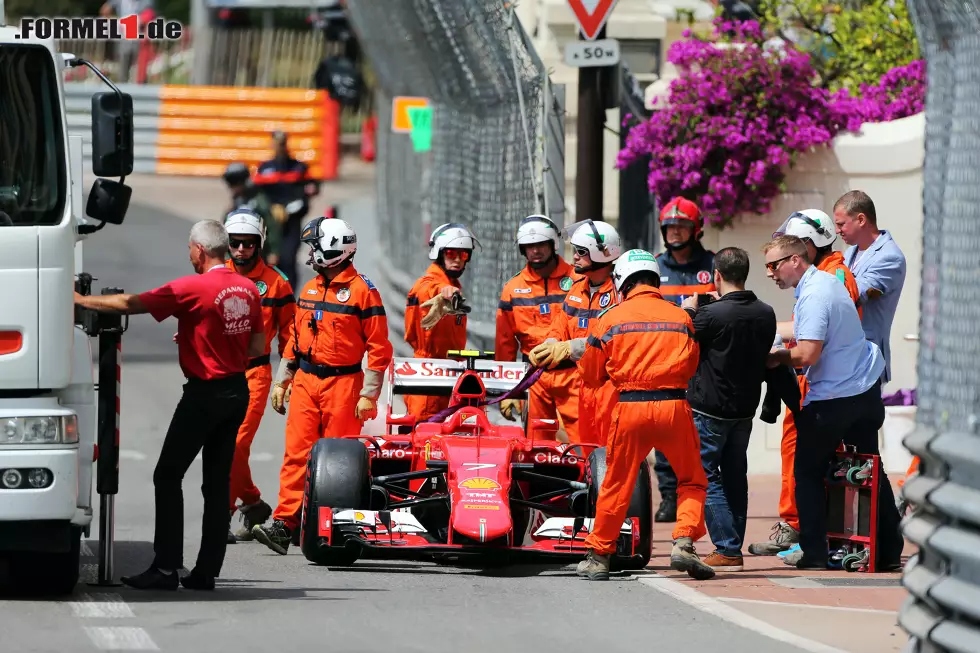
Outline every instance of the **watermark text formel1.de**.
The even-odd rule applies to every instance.
[[[32,17],[22,18],[20,22],[21,32],[15,37],[22,40],[31,38],[65,40],[134,40],[138,39],[159,40],[177,40],[181,38],[183,27],[179,21],[168,21],[161,17],[140,24],[136,13],[123,17]]]

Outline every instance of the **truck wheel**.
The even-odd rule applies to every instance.
[[[30,553],[16,556],[16,560],[11,567],[10,574],[16,587],[24,588],[35,594],[53,596],[68,595],[72,593],[79,579],[80,567],[81,528],[71,527],[67,551],[59,552]]]
[[[639,521],[640,535],[639,554],[628,557],[613,555],[610,562],[610,569],[614,571],[644,569],[650,562],[652,551],[653,509],[651,469],[645,458],[641,464],[626,517],[637,517]],[[597,498],[606,472],[606,448],[595,448],[588,457],[587,474],[589,485],[589,517],[594,518]]]
[[[318,440],[312,449],[308,462],[301,521],[301,549],[306,559],[319,565],[348,566],[355,562],[359,554],[359,547],[325,546],[318,533],[318,519],[319,507],[351,509],[366,509],[370,504],[370,462],[367,447],[359,440],[338,438],[326,438]]]

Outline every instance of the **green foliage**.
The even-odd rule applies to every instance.
[[[856,93],[861,84],[876,84],[887,71],[921,58],[914,27],[910,19],[905,0],[758,0],[759,24],[766,33],[789,41],[811,56],[811,60],[820,77],[817,83],[832,92],[844,87]]]

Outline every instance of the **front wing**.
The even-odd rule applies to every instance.
[[[504,552],[512,557],[533,559],[579,559],[587,552],[583,542],[591,531],[594,521],[588,518],[579,520],[569,517],[548,517],[517,546],[481,545],[476,543],[448,544],[440,541],[422,525],[408,509],[389,511],[357,510],[319,506],[317,528],[320,547],[336,547],[361,546],[361,556],[372,558],[411,559],[430,554],[487,555]],[[624,521],[617,542],[617,555],[626,557],[639,554],[640,540],[640,525],[638,517],[631,517]],[[580,530],[575,532],[576,520]]]

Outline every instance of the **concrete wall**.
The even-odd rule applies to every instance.
[[[781,291],[766,277],[760,249],[788,214],[803,208],[818,208],[830,213],[837,198],[849,189],[865,190],[875,202],[880,227],[891,232],[907,258],[907,276],[892,332],[892,379],[885,392],[916,387],[917,343],[903,337],[918,332],[922,225],[922,166],[924,150],[924,114],[887,123],[865,125],[860,134],[850,134],[838,137],[831,148],[824,148],[803,157],[787,179],[788,192],[781,197],[767,216],[741,216],[733,229],[720,230],[709,228],[702,242],[713,251],[728,246],[743,247],[753,256],[748,286],[775,309],[779,319],[789,319],[793,306],[793,291]],[[782,424],[769,425],[756,419],[750,451],[750,470],[755,473],[778,473],[780,464],[779,451]],[[882,434],[886,471],[906,471],[910,457],[901,445],[898,429],[909,428],[907,411],[889,409],[889,419]],[[846,248],[839,241],[836,249]]]

